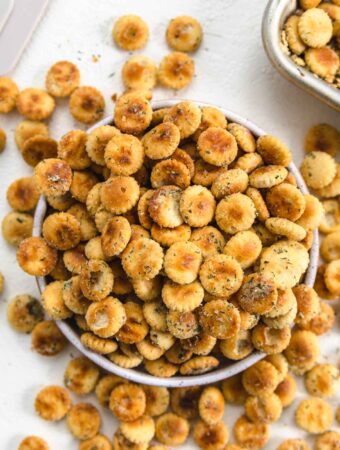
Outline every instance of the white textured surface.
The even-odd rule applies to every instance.
[[[111,42],[110,33],[114,19],[123,13],[136,13],[145,18],[150,27],[150,40],[143,52],[158,61],[168,52],[164,38],[164,32],[169,18],[182,14],[191,14],[202,22],[205,33],[203,45],[196,55],[197,77],[189,88],[179,94],[184,97],[215,103],[242,114],[269,132],[280,136],[291,146],[297,164],[301,161],[303,136],[310,125],[321,122],[327,122],[335,125],[339,123],[339,115],[282,79],[270,66],[263,51],[260,36],[261,16],[266,2],[262,0],[214,0],[204,2],[197,0],[172,0],[168,2],[153,0],[127,0],[123,1],[103,0],[53,0],[33,38],[12,76],[21,87],[43,86],[45,72],[54,61],[61,59],[70,59],[79,65],[82,75],[82,83],[96,86],[104,92],[107,102],[107,115],[114,108],[109,96],[121,91],[120,68],[127,55],[114,48]],[[46,423],[35,416],[33,404],[36,391],[46,384],[61,383],[64,367],[74,351],[70,346],[64,354],[52,359],[42,358],[30,351],[30,337],[15,334],[6,323],[6,302],[17,293],[37,293],[34,280],[24,274],[16,267],[14,250],[1,241],[0,271],[6,276],[6,288],[0,303],[0,353],[1,357],[0,426],[0,450],[15,450],[23,437],[28,434],[39,434],[48,441],[52,450],[76,450],[78,443],[69,436],[64,422],[57,424]],[[6,129],[9,138],[6,150],[0,157],[0,212],[2,217],[9,209],[5,201],[6,187],[14,178],[32,172],[21,159],[13,142],[13,130],[20,117],[14,113],[0,118],[0,126]],[[280,441],[288,437],[305,436],[292,425],[294,406],[282,416],[279,424],[272,427],[272,437],[267,449],[275,449]],[[53,137],[58,138],[69,129],[75,126],[62,101],[50,124]],[[334,334],[322,338],[323,359],[339,363],[337,340]],[[111,414],[103,412],[104,422],[103,431],[111,438],[116,427]],[[241,411],[228,405],[226,411],[226,421],[230,427]],[[173,97],[175,93],[158,89],[155,93],[155,98]],[[97,63],[92,62],[92,55],[101,55]],[[295,403],[305,395],[302,387]],[[186,449],[196,448],[193,444],[187,444]],[[333,404],[339,403],[339,397]]]

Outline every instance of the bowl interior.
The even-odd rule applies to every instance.
[[[125,369],[113,363],[105,357],[94,352],[83,346],[78,335],[68,322],[64,321],[56,321],[57,325],[68,340],[82,353],[96,364],[108,372],[118,375],[132,381],[139,383],[159,386],[172,387],[181,387],[210,384],[230,377],[241,372],[266,356],[263,352],[255,351],[250,355],[242,360],[236,361],[225,360],[224,365],[213,371],[208,373],[192,376],[177,376],[169,378],[162,378],[153,376],[139,369]],[[310,253],[310,264],[305,274],[304,281],[308,286],[313,286],[315,279],[317,267],[319,246],[318,241],[318,233],[315,229],[313,237],[313,243]],[[233,112],[218,106],[202,102],[194,102],[200,106],[214,106],[219,108],[225,115],[228,121],[236,122],[248,128],[257,137],[266,133],[250,121]],[[47,207],[45,198],[41,195],[34,215],[33,236],[40,236],[43,221],[46,213]],[[298,186],[304,194],[309,193],[300,173],[294,163],[290,163],[289,169],[296,178]],[[172,106],[183,99],[175,99],[152,102],[153,109],[158,109]],[[110,116],[97,123],[88,130],[89,133],[97,127],[113,123],[113,117]],[[44,276],[36,278],[40,294],[44,290],[46,283]]]

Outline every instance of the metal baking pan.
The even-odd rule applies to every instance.
[[[283,51],[280,44],[281,38],[281,31],[287,17],[293,13],[297,8],[297,0],[269,0],[263,16],[262,27],[262,36],[264,48],[271,63],[285,78],[336,110],[340,112],[340,90],[335,88],[302,67],[297,66]]]

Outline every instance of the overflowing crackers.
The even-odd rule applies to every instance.
[[[281,353],[289,344],[291,327],[300,312],[292,289],[299,285],[309,265],[310,240],[305,242],[307,233],[318,226],[322,216],[309,220],[305,216],[308,203],[317,201],[302,194],[287,166],[291,160],[290,150],[278,138],[269,135],[257,137],[241,125],[228,122],[217,108],[200,106],[186,100],[166,109],[162,120],[152,125],[154,113],[147,99],[136,93],[128,93],[118,99],[114,112],[115,124],[96,129],[88,134],[75,129],[63,136],[58,144],[57,158],[44,159],[36,165],[33,179],[21,180],[22,190],[44,194],[51,208],[42,225],[42,237],[26,238],[20,243],[17,253],[18,262],[25,271],[35,276],[47,276],[47,286],[42,295],[44,308],[52,319],[66,319],[78,330],[82,344],[124,368],[133,368],[142,364],[149,373],[163,377],[204,373],[215,369],[224,359],[239,360],[249,355],[254,348],[270,354]],[[19,182],[9,188],[8,197],[22,212],[31,209],[36,201],[26,207],[25,197],[17,199]],[[246,170],[236,166],[247,155],[258,156],[258,163]],[[197,341],[198,348],[181,361],[180,354],[190,340]],[[312,320],[319,310],[317,305],[307,317]],[[54,200],[68,195],[72,203]],[[55,270],[58,264],[65,267],[64,273]]]

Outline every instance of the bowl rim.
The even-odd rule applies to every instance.
[[[222,380],[237,374],[243,371],[265,357],[266,354],[258,351],[254,351],[247,357],[241,360],[232,362],[229,365],[204,374],[189,376],[176,376],[168,378],[157,377],[141,371],[137,369],[128,369],[120,367],[112,362],[104,356],[90,350],[83,346],[78,335],[66,321],[57,320],[56,323],[60,330],[74,347],[94,363],[108,372],[122,377],[134,382],[149,385],[169,387],[185,387],[215,383]],[[204,102],[189,100],[201,107],[208,106],[219,108],[228,120],[238,123],[250,129],[255,136],[260,136],[266,134],[263,130],[249,120],[244,118],[238,114],[219,106]],[[314,229],[313,236],[313,244],[310,250],[310,261],[304,279],[304,283],[312,287],[315,280],[318,260],[319,246],[318,231]],[[32,236],[41,236],[42,223],[46,213],[47,208],[47,204],[44,196],[40,196],[34,215],[33,232]],[[289,165],[289,169],[296,178],[298,186],[304,194],[308,194],[308,190],[300,173],[293,162]],[[152,106],[153,110],[169,107],[185,99],[175,98],[168,100],[152,101]],[[113,124],[113,116],[108,116],[95,124],[86,131],[89,133],[100,126]],[[41,295],[46,285],[45,277],[36,277],[38,288]]]
[[[281,47],[281,30],[285,20],[297,7],[297,0],[269,0],[264,12],[262,22],[262,40],[265,52],[274,68],[285,78],[298,87],[303,89],[318,99],[334,109],[340,112],[340,90],[333,87],[325,81],[316,77],[313,73],[306,69],[295,64],[283,51]]]

